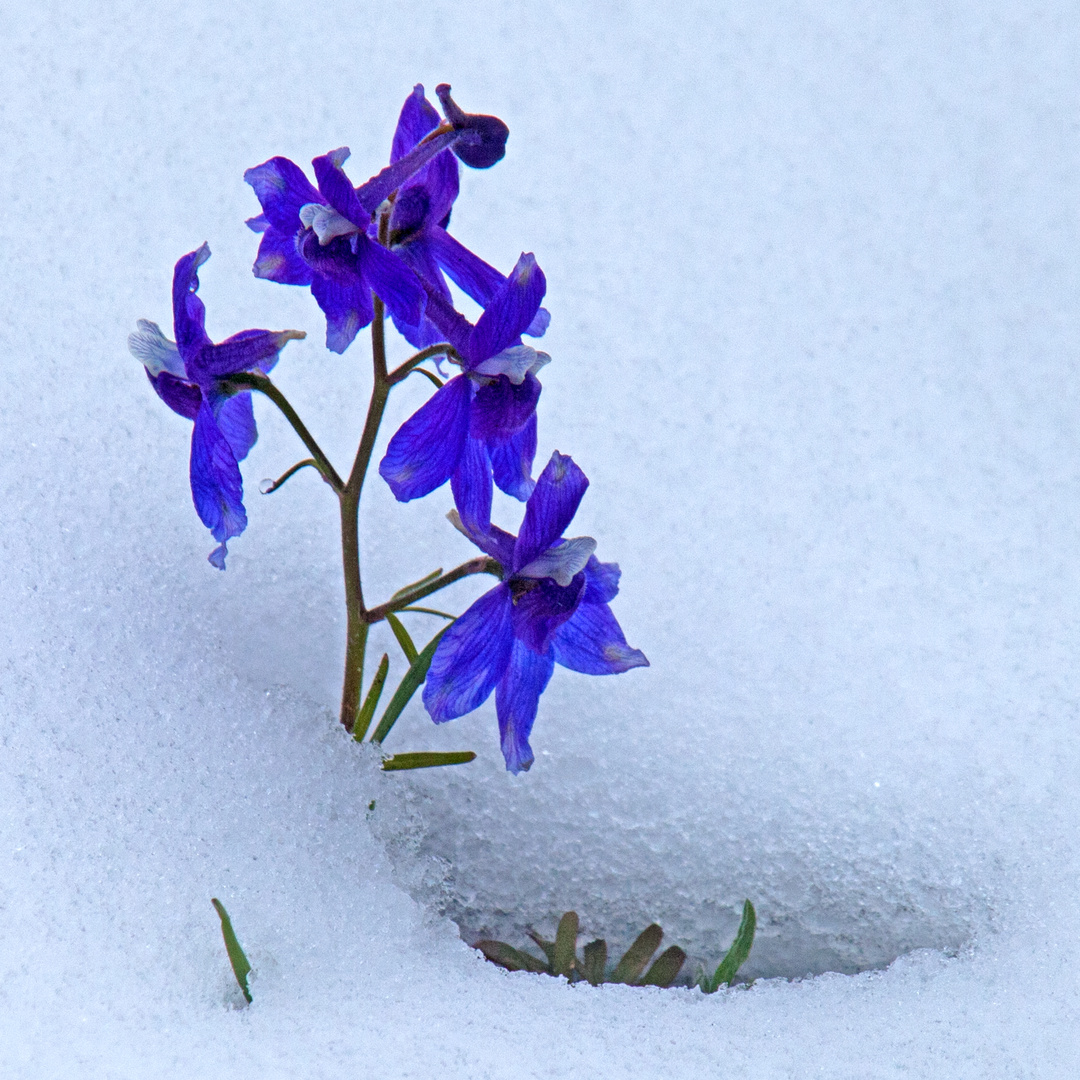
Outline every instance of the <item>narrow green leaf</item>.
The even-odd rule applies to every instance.
[[[550,968],[554,963],[554,957],[555,943],[542,938],[534,931],[531,929],[527,931],[528,936],[539,946],[544,953],[547,959]]]
[[[756,930],[756,912],[751,902],[747,899],[744,903],[742,918],[733,943],[718,967],[712,979],[708,981],[708,987],[702,984],[702,989],[707,993],[715,992],[722,983],[732,985],[738,971],[750,954]]]
[[[660,955],[652,964],[641,983],[644,986],[669,987],[678,975],[686,959],[686,952],[678,946],[671,946]]]
[[[424,577],[400,589],[392,595],[391,600],[395,600],[411,591],[436,579],[443,573],[442,568],[438,568]]]
[[[636,939],[616,966],[611,981],[618,983],[635,984],[641,976],[648,962],[660,944],[663,934],[661,927],[654,923],[647,927]]]
[[[476,753],[469,751],[462,752],[422,752],[402,753],[390,756],[382,762],[382,771],[396,771],[426,768],[472,762],[476,757]]]
[[[424,681],[434,653],[443,635],[449,627],[445,627],[434,637],[412,663],[390,701],[371,740],[373,742],[382,743],[405,707],[415,692]]]
[[[393,614],[387,614],[386,619],[392,630],[410,665],[415,662],[418,654],[414,642],[406,629],[399,619]]]
[[[446,619],[453,620],[458,617],[439,610],[424,607],[414,606],[409,606],[401,609],[400,612],[412,612],[423,613],[438,616]]]
[[[597,939],[585,945],[583,951],[584,960],[582,970],[583,975],[592,986],[600,985],[604,980],[607,958],[607,945],[605,940]]]
[[[222,933],[227,953],[237,982],[246,1000],[249,1004],[253,1001],[248,986],[248,976],[251,970],[251,966],[236,936],[230,919],[222,903],[214,897],[211,902],[220,918]]]
[[[353,736],[356,741],[362,741],[367,732],[376,709],[387,677],[389,662],[388,654],[384,654],[381,660],[368,692],[353,727]]]
[[[538,959],[505,943],[492,940],[483,940],[475,943],[474,947],[483,953],[488,960],[511,971],[523,970],[538,973],[547,973],[548,969],[546,964]]]
[[[557,930],[553,953],[552,966],[552,974],[557,976],[561,975],[570,978],[576,966],[576,941],[578,933],[579,921],[577,913],[572,910],[564,914],[559,923]]]

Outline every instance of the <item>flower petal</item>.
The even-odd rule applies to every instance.
[[[310,285],[312,280],[312,270],[302,258],[297,250],[296,235],[299,228],[299,218],[295,228],[289,233],[272,227],[263,234],[253,268],[254,277],[292,285]]]
[[[426,680],[423,695],[424,705],[434,721],[441,723],[473,711],[487,699],[509,663],[513,642],[510,613],[512,606],[509,589],[500,584],[479,598],[446,632],[435,651]]]
[[[395,163],[411,150],[431,131],[439,125],[440,119],[438,112],[426,99],[423,84],[416,84],[402,106],[393,138],[390,162]]]
[[[528,373],[534,374],[551,361],[549,354],[535,350],[530,346],[519,344],[507,348],[484,361],[473,369],[476,373],[489,376],[505,375],[514,386],[521,385]]]
[[[585,586],[584,575],[578,574],[567,587],[559,586],[550,577],[528,582],[516,576],[509,582],[514,596],[513,621],[515,636],[526,643],[530,648],[539,653],[547,651],[556,632],[575,612],[583,595]]]
[[[583,602],[572,616],[554,635],[554,656],[558,663],[572,670],[591,675],[620,673],[636,667],[649,666],[648,660],[640,650],[629,647],[618,623],[606,603],[589,603]]]
[[[168,372],[162,372],[156,376],[147,371],[147,375],[157,394],[173,411],[193,421],[202,405],[203,397],[202,392],[196,384],[177,378]]]
[[[426,291],[434,292],[448,307],[451,302],[451,295],[440,270],[430,253],[421,236],[392,249],[423,282]],[[402,335],[418,350],[447,339],[429,318],[422,317],[418,326],[409,326],[391,312],[394,324]],[[468,330],[466,323],[466,338]]]
[[[300,208],[299,217],[303,226],[312,229],[318,238],[320,245],[325,246],[338,236],[348,236],[360,231],[359,227],[331,206],[327,206],[320,201],[306,204]]]
[[[133,356],[143,364],[149,375],[154,376],[167,372],[179,379],[187,378],[185,367],[175,343],[165,336],[158,325],[152,321],[139,319],[137,323],[138,330],[128,336],[128,347]]]
[[[224,399],[216,406],[215,417],[219,429],[229,445],[237,462],[242,461],[247,455],[257,440],[257,429],[255,423],[251,393],[245,391]]]
[[[307,335],[303,332],[294,330],[274,331],[258,329],[249,329],[234,335],[217,345],[209,344],[200,349],[189,364],[192,377],[200,381],[223,377],[243,371],[259,370],[265,373],[272,369],[282,348],[291,340],[301,340]]]
[[[507,769],[516,774],[529,769],[534,759],[529,742],[529,737],[537,714],[539,698],[550,680],[554,665],[553,651],[549,649],[543,654],[536,653],[515,639],[508,666],[497,686],[496,701],[501,747]]]
[[[323,198],[314,200],[318,202],[327,202],[340,214],[360,228],[365,228],[370,220],[370,212],[365,210],[358,201],[354,187],[342,168],[343,163],[350,155],[349,147],[343,147],[315,158],[312,163],[314,169],[319,190]]]
[[[621,571],[617,563],[601,563],[594,555],[586,565],[585,572],[587,585],[583,603],[609,603],[618,594]]]
[[[418,325],[424,310],[426,294],[414,272],[396,255],[365,235],[355,237],[357,261],[361,272],[373,291],[382,299],[391,313],[410,326]]]
[[[172,291],[174,329],[178,349],[185,362],[204,345],[210,341],[204,329],[205,307],[196,294],[199,284],[197,270],[210,256],[209,246],[205,242],[199,249],[182,257],[175,263]]]
[[[326,347],[340,355],[349,346],[360,329],[370,324],[373,316],[370,293],[358,277],[352,279],[328,277],[317,272],[312,279],[311,292],[327,318]]]
[[[484,534],[490,529],[493,487],[490,462],[486,446],[479,440],[467,438],[457,466],[451,478],[452,494],[464,529],[471,533]]]
[[[440,134],[434,134],[356,189],[355,193],[359,202],[368,213],[372,213],[393,193],[437,155],[443,151],[457,140],[459,134],[449,129]]]
[[[491,442],[500,442],[508,440],[521,431],[534,415],[541,388],[539,381],[530,372],[520,385],[514,386],[506,376],[501,376],[477,389],[470,420],[470,433],[476,438]]]
[[[529,563],[549,548],[560,538],[575,514],[589,482],[582,471],[570,457],[555,451],[538,480],[535,488],[527,503],[525,515],[516,545],[514,570]]]
[[[190,468],[190,480],[193,500],[200,518],[221,546],[211,554],[211,561],[223,570],[227,539],[241,534],[248,523],[242,500],[242,480],[238,464],[229,443],[219,428],[209,403],[204,401],[196,415],[191,447]]]
[[[403,424],[391,439],[379,470],[398,500],[404,502],[426,495],[446,482],[457,468],[464,449],[468,431],[468,420],[471,385],[464,376],[457,376],[449,381]]]
[[[472,331],[468,354],[471,361],[477,364],[515,343],[525,329],[529,327],[537,313],[546,290],[546,279],[531,253],[523,253],[507,281],[495,294]]]
[[[294,234],[300,226],[299,217],[300,207],[308,203],[323,201],[318,191],[309,181],[301,168],[289,159],[278,156],[244,172],[244,180],[252,186],[263,209],[263,215],[272,227],[287,235]]]
[[[531,474],[537,446],[537,419],[535,411],[521,429],[508,440],[488,443],[488,448],[492,466],[494,482],[504,492],[521,501],[526,501],[536,486]]]
[[[485,532],[479,532],[468,529],[463,523],[457,509],[447,512],[447,518],[453,526],[483,551],[502,564],[505,569],[511,565],[516,538],[498,527],[490,524]]]
[[[578,537],[560,541],[517,571],[515,576],[529,578],[553,578],[562,588],[570,585],[574,577],[584,569],[596,548],[596,540],[590,537]]]

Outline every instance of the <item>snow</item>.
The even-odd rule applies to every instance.
[[[1079,313],[1076,9],[1067,4],[572,4],[221,4],[35,4],[0,9],[4,416],[0,716],[0,1075],[6,1077],[482,1077],[1073,1077],[1080,1067],[1077,748]],[[338,461],[356,445],[367,344],[336,358],[322,348],[323,321],[308,293],[251,279],[256,203],[241,173],[275,153],[303,161],[347,142],[356,178],[384,163],[399,103],[418,79],[510,124],[508,157],[489,173],[466,175],[454,232],[500,268],[534,250],[550,281],[539,457],[570,452],[593,480],[574,525],[625,571],[615,614],[653,667],[604,680],[558,671],[540,706],[532,773],[510,778],[499,761],[492,706],[437,730],[414,702],[387,749],[476,749],[475,764],[410,776],[381,774],[333,721],[344,644],[334,505],[313,474],[264,499],[257,484],[302,456],[284,422],[258,402],[261,439],[244,469],[250,524],[217,574],[187,492],[187,426],[156,399],[124,344],[138,317],[168,323],[171,264],[206,239],[214,254],[200,277],[214,339],[250,326],[300,327],[274,376]],[[717,962],[747,896],[760,913],[749,988],[715,994],[586,986],[494,969],[461,941],[496,932],[517,944],[571,907],[616,950],[653,918],[699,962]],[[368,591],[377,596],[472,552],[444,521],[448,491],[400,508],[376,479],[365,494]],[[252,1007],[238,1007],[210,897],[221,897],[255,966]],[[428,391],[412,379],[393,403],[384,439]],[[462,609],[479,587],[464,582],[444,602]],[[516,529],[516,504],[501,502],[502,524]]]

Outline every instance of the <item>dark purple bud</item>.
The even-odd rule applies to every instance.
[[[436,87],[436,93],[442,105],[445,116],[459,136],[452,146],[453,153],[468,166],[479,169],[489,168],[505,156],[505,146],[509,133],[507,125],[497,117],[463,112],[450,96],[450,84],[441,84]]]

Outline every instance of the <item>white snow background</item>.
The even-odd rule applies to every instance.
[[[0,8],[0,167],[3,399],[0,750],[0,1075],[6,1078],[311,1077],[1074,1077],[1080,1068],[1078,668],[1080,599],[1078,11],[1069,3],[552,3],[234,4],[192,0],[181,5],[9,3]],[[341,464],[353,452],[370,358],[364,334],[342,358],[323,349],[324,322],[308,292],[252,279],[257,203],[241,174],[276,153],[301,162],[348,143],[356,182],[385,164],[398,109],[415,81],[448,81],[463,108],[499,114],[511,127],[507,158],[488,173],[464,173],[454,233],[504,272],[528,249],[548,274],[550,312],[538,468],[554,448],[573,455],[593,481],[573,527],[625,571],[615,614],[653,667],[602,680],[558,670],[540,705],[532,773],[510,778],[498,754],[493,705],[436,731],[414,701],[386,749],[477,749],[472,766],[384,777],[335,725],[344,627],[334,499],[309,471],[267,498],[256,487],[303,455],[290,429],[259,400],[260,441],[244,468],[250,524],[218,574],[187,490],[188,424],[158,401],[124,343],[138,316],[169,324],[172,263],[207,239],[214,254],[200,275],[212,338],[254,326],[309,331],[285,350],[275,378]],[[616,951],[653,918],[698,961],[717,963],[747,896],[760,913],[749,987],[714,994],[578,985],[495,969],[460,939],[495,932],[520,945],[570,907]],[[450,492],[399,508],[375,475],[365,495],[367,593],[377,597],[473,550],[443,520]],[[210,896],[224,900],[256,969],[251,1008],[239,1009]],[[430,392],[417,378],[393,402],[383,438]],[[489,582],[470,581],[442,601],[461,611]],[[516,532],[521,507],[504,499],[501,522]]]

